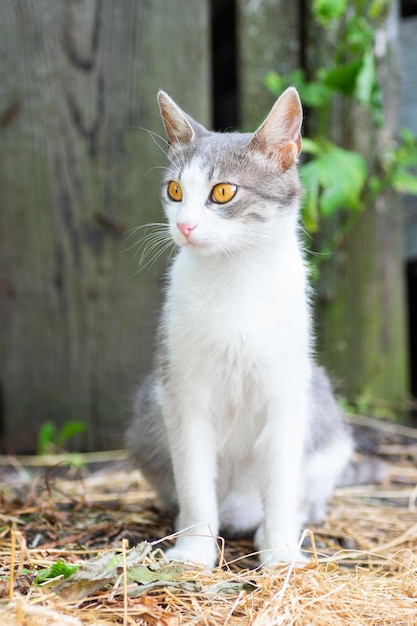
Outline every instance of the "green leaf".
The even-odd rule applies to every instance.
[[[42,454],[46,453],[51,445],[54,441],[56,433],[56,427],[54,423],[50,421],[47,421],[42,424],[38,434],[37,449],[37,454]]]
[[[361,208],[360,195],[364,187],[367,175],[367,169],[366,162],[360,154],[337,147],[332,146],[301,168],[301,175],[307,190],[306,196],[305,217],[307,223],[312,222],[313,226],[318,220],[314,218],[317,211],[317,203],[321,215],[327,218],[341,208],[358,210]],[[320,194],[317,201],[317,189],[320,185]]]
[[[50,579],[54,579],[58,577],[68,578],[78,570],[79,566],[67,564],[60,560],[58,560],[52,564],[49,569],[40,570],[37,575],[35,579],[35,584],[40,584],[45,582]]]
[[[364,56],[362,62],[361,67],[357,75],[354,94],[358,101],[369,106],[372,102],[372,98],[376,85],[376,70],[374,56],[372,50],[368,50]]]
[[[315,18],[321,22],[326,23],[331,20],[339,19],[345,14],[347,6],[347,0],[314,0],[313,5],[313,13]]]
[[[348,63],[341,65],[330,70],[321,72],[321,79],[326,86],[351,96],[355,92],[357,78],[362,66],[362,60],[355,60]]]
[[[74,420],[66,422],[59,432],[56,438],[56,443],[58,446],[62,446],[68,442],[71,438],[79,434],[83,433],[87,431],[87,427],[86,422]]]

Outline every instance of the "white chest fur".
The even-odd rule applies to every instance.
[[[186,248],[181,250],[173,265],[166,307],[167,355],[175,386],[187,400],[197,406],[203,397],[211,420],[217,422],[217,433],[240,431],[239,442],[245,448],[253,445],[253,438],[263,428],[266,412],[265,407],[272,395],[279,393],[280,381],[287,381],[290,372],[296,372],[302,389],[303,375],[307,375],[309,347],[309,316],[305,292],[305,273],[295,236],[292,245],[287,236],[284,247],[278,253],[275,248],[243,254],[238,259],[197,257]],[[247,441],[243,441],[245,432]]]

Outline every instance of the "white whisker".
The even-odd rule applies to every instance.
[[[144,127],[136,127],[143,131],[147,132],[150,137],[155,144],[165,156],[168,156],[168,152],[169,144],[167,140],[162,136],[155,132],[148,129]],[[166,149],[162,146],[160,142],[164,143],[167,149]]]
[[[150,268],[165,252],[171,248],[174,248],[174,243],[172,240],[167,242],[160,248],[154,249],[151,256],[146,260],[146,255],[148,255],[149,251],[144,252],[141,257],[138,263],[137,270],[135,275],[146,268]]]
[[[130,239],[132,235],[143,229],[145,229],[145,237],[146,235],[146,231],[152,228],[156,230],[156,229],[161,230],[169,228],[169,227],[166,223],[162,222],[156,222],[154,223],[148,223],[134,227],[125,232],[123,236],[126,240]]]
[[[146,175],[150,174],[151,172],[155,170],[170,171],[170,168],[166,167],[168,166],[157,165],[152,167],[148,170],[147,169]]]
[[[124,251],[125,253],[135,248],[134,258],[139,257],[136,274],[140,271],[151,266],[168,250],[172,248],[169,257],[171,257],[176,247],[169,230],[169,225],[165,223],[150,223],[134,227],[125,233],[126,242],[133,236],[144,231],[143,236],[129,245]]]

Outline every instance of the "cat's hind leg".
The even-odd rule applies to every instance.
[[[156,491],[159,506],[162,511],[172,514],[176,513],[178,509],[177,497],[168,438],[160,406],[158,380],[153,376],[149,376],[144,382],[136,394],[134,407],[135,415],[126,433],[126,444],[133,462],[138,467],[145,478]]]
[[[305,475],[304,497],[300,507],[300,511],[303,518],[302,523],[308,520],[319,520],[324,518],[326,514],[326,505],[328,500],[331,496],[351,458],[353,450],[353,441],[348,433],[345,438],[340,437],[330,440],[325,447],[320,448],[312,453],[307,461]]]

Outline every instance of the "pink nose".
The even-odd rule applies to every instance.
[[[177,223],[177,227],[180,232],[186,237],[188,238],[190,236],[191,232],[195,227],[196,226],[189,223]]]

